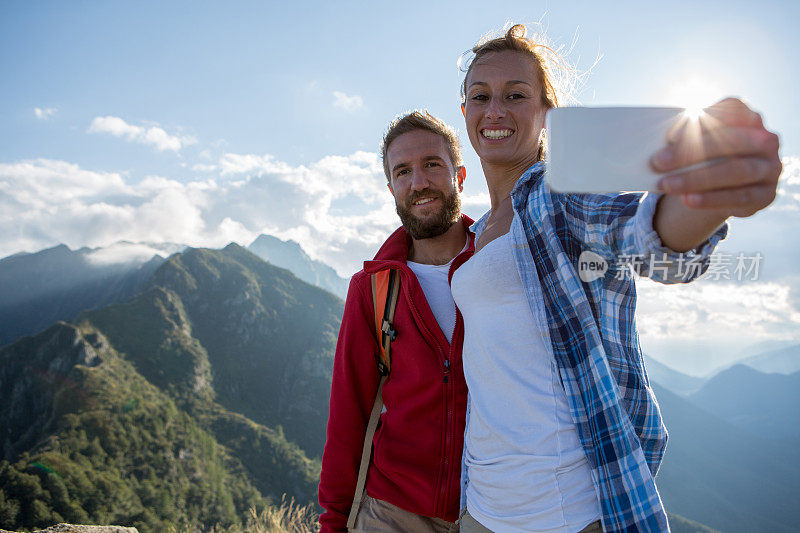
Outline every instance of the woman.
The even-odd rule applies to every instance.
[[[652,160],[655,170],[666,171],[722,156],[729,158],[703,169],[662,180],[661,187],[670,195],[574,195],[552,193],[543,182],[542,135],[546,111],[557,105],[555,86],[543,55],[553,52],[525,38],[525,26],[516,25],[503,36],[475,46],[462,89],[463,109],[469,140],[479,156],[490,193],[491,210],[473,226],[478,238],[475,255],[452,276],[452,294],[465,319],[464,370],[470,393],[465,439],[461,531],[667,531],[667,519],[653,479],[663,456],[667,433],[646,377],[634,324],[635,288],[628,269],[616,259],[624,255],[640,257],[644,275],[665,283],[684,282],[680,252],[690,250],[703,265],[726,230],[724,222],[729,215],[747,216],[768,205],[774,197],[780,168],[776,137],[764,129],[759,116],[737,101],[727,100],[707,110],[717,119],[704,141],[705,153],[683,150],[684,140],[679,135]],[[575,270],[579,255],[587,249],[602,255],[611,267],[604,277],[584,284]]]

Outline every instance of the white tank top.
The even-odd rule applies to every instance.
[[[511,236],[507,234],[489,243],[456,271],[451,282],[453,297],[465,320],[463,361],[470,397],[464,455],[468,478],[465,496],[469,513],[482,524],[496,533],[518,531],[576,532],[600,518],[600,508],[590,469],[578,436],[558,374],[551,347],[536,326],[513,255]]]

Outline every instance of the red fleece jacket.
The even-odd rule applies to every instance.
[[[374,260],[365,262],[364,269],[351,278],[335,356],[326,443],[323,455],[318,501],[326,511],[320,518],[321,532],[346,531],[346,522],[353,499],[365,432],[380,377],[376,365],[378,348],[370,283],[370,274],[390,267],[400,271],[401,287],[394,322],[397,338],[392,344],[392,369],[382,391],[385,408],[373,440],[373,451],[366,484],[366,493],[416,514],[454,521],[459,517],[460,474],[467,396],[462,364],[463,320],[458,310],[451,345],[439,327],[416,277],[406,264],[410,238],[402,227],[391,235],[378,252]],[[470,233],[468,248],[456,257],[450,268],[450,275],[474,253],[474,235]],[[468,228],[473,221],[463,215],[461,223]]]

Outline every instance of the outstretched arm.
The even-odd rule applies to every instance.
[[[730,216],[747,217],[766,207],[774,200],[782,167],[780,160],[778,136],[765,128],[760,115],[738,99],[728,98],[705,110],[698,119],[689,120],[669,135],[666,146],[653,157],[651,164],[656,171],[669,173],[658,184],[666,194],[659,200],[653,223],[663,245],[679,253],[691,250],[707,240]],[[675,170],[705,162],[702,167],[680,173],[670,173]]]

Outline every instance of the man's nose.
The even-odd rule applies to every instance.
[[[429,187],[429,181],[427,176],[423,169],[419,168],[415,168],[412,172],[411,181],[411,188],[416,191],[425,189]]]

